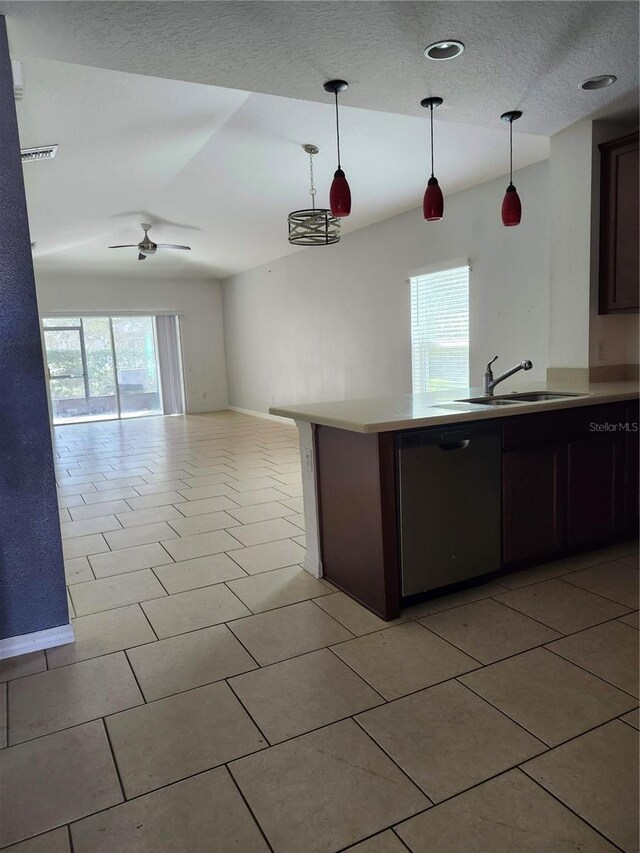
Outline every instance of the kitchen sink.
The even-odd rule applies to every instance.
[[[567,398],[589,396],[581,393],[565,392],[523,392],[505,395],[505,398],[513,401],[536,402]]]
[[[455,402],[468,403],[490,406],[506,406],[515,404],[518,401],[499,397],[488,396],[486,397],[482,397],[459,400]]]
[[[499,396],[485,396],[460,400],[455,402],[471,403],[474,404],[497,407],[513,405],[519,402],[541,402],[567,398],[589,396],[581,393],[567,392],[522,392]]]

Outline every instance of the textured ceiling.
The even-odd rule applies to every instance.
[[[308,158],[299,146],[310,141],[321,147],[315,167],[319,205],[325,205],[335,164],[334,111],[328,105],[29,58],[24,61],[25,98],[17,102],[21,147],[58,143],[60,148],[54,160],[28,163],[24,167],[32,239],[37,243],[34,256],[38,272],[109,270],[112,275],[221,276],[264,263],[295,250],[287,241],[286,213],[308,205]],[[419,206],[428,174],[428,116],[412,117],[347,107],[342,112],[343,160],[354,194],[353,212],[342,228],[346,232]],[[504,174],[508,166],[508,127],[501,122],[489,129],[436,121],[437,172],[446,195]],[[192,252],[166,252],[140,264],[134,250],[108,250],[107,245],[139,242],[141,221],[156,222],[152,235],[156,241],[191,244]],[[547,137],[518,133],[515,139],[515,168],[549,157]],[[499,216],[500,197],[492,214]]]
[[[316,165],[320,201],[324,203],[335,164],[332,102],[321,86],[328,77],[345,77],[351,84],[342,99],[343,159],[355,197],[352,216],[342,224],[345,233],[419,205],[427,173],[427,115],[417,104],[424,95],[441,95],[446,103],[436,113],[437,170],[445,195],[506,173],[506,127],[498,118],[505,109],[520,108],[525,114],[515,127],[515,168],[548,157],[548,135],[586,116],[622,118],[637,109],[638,2],[371,2],[265,2],[65,2],[0,2],[0,13],[6,14],[12,56],[25,64],[26,93],[18,108],[22,146],[60,143],[56,160],[24,166],[37,270],[105,271],[139,275],[224,276],[294,251],[286,239],[286,212],[307,205],[308,162],[299,145],[310,141],[322,147]],[[141,220],[155,221],[155,240],[191,244],[193,252],[160,255],[142,264],[134,260],[135,252],[106,250],[108,244],[136,242]],[[461,38],[467,49],[459,59],[443,63],[426,61],[421,53],[429,42],[444,38]],[[609,89],[587,93],[577,87],[586,76],[615,73],[619,81]]]
[[[351,83],[344,104],[399,114],[418,115],[420,98],[435,94],[446,98],[441,119],[494,128],[501,112],[515,107],[524,111],[518,130],[550,135],[584,117],[620,116],[637,105],[638,65],[638,2],[450,2],[262,2],[0,2],[0,11],[7,15],[11,47],[15,58],[36,57],[321,102],[329,100],[321,85],[326,78],[341,76]],[[424,60],[422,50],[431,41],[456,37],[466,44],[466,52],[456,60],[440,63]],[[618,83],[609,89],[586,93],[577,87],[586,77],[606,73],[618,75]]]

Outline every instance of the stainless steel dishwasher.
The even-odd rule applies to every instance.
[[[501,429],[495,421],[403,432],[398,439],[398,471],[402,596],[409,596],[477,577],[496,570],[500,567],[501,547]]]

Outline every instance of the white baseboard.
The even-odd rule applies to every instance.
[[[73,643],[75,639],[73,626],[69,623],[64,625],[13,637],[0,639],[0,660],[54,647]]]
[[[291,426],[295,423],[292,419],[273,415],[264,412],[242,408],[230,405],[227,408],[232,411],[254,417],[270,420]]]
[[[313,576],[317,578],[323,577],[322,565],[320,561],[315,560],[307,555],[304,560],[303,565],[305,570]]]

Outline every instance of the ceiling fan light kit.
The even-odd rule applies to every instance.
[[[148,232],[152,226],[148,223],[140,223],[144,231],[144,237],[140,244],[138,244],[139,254],[138,260],[142,260],[151,255],[155,254],[158,245],[150,239],[148,235]]]
[[[139,261],[144,260],[148,257],[156,254],[157,249],[169,249],[190,251],[191,247],[185,245],[162,243],[159,244],[152,241],[147,232],[153,227],[148,223],[141,223],[141,227],[144,232],[144,238],[137,244],[127,244],[110,246],[107,248],[137,248]]]

